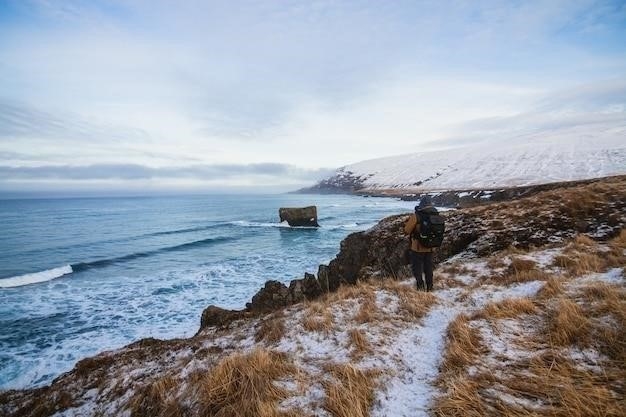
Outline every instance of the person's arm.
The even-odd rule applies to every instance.
[[[417,220],[415,214],[412,214],[406,222],[404,228],[404,233],[408,235],[410,235],[415,227],[417,223]]]

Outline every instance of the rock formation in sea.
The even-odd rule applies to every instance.
[[[280,208],[279,213],[280,221],[282,222],[287,221],[290,226],[295,227],[319,227],[317,213],[317,206],[307,206],[309,207],[295,208]]]

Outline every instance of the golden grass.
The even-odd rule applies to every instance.
[[[181,417],[185,414],[181,404],[177,401],[176,396],[179,384],[177,380],[170,376],[166,376],[144,386],[135,393],[128,405],[131,413],[131,417],[154,417],[158,416],[177,417]]]
[[[626,249],[626,229],[622,229],[618,235],[611,240],[610,244],[613,246],[618,247],[616,248]]]
[[[565,346],[576,344],[583,346],[588,345],[589,339],[590,323],[589,319],[580,306],[574,302],[566,298],[561,298],[553,308],[548,312],[547,319],[547,335],[552,345]]]
[[[528,272],[536,270],[536,264],[533,260],[517,257],[512,257],[511,262],[509,266],[509,272],[517,274],[523,272]]]
[[[363,299],[362,299],[357,313],[353,319],[358,323],[369,323],[374,321],[378,319],[380,313],[378,308],[374,297],[368,297]]]
[[[580,288],[579,295],[585,308],[584,314],[590,318],[590,329],[591,339],[600,351],[618,363],[626,364],[626,289],[620,286],[603,283],[594,283]]]
[[[351,357],[354,359],[359,359],[372,351],[372,347],[367,338],[366,334],[361,329],[353,328],[348,331],[348,338],[349,344],[353,349],[351,352]]]
[[[310,332],[314,331],[328,333],[333,329],[333,317],[331,311],[330,304],[323,301],[315,301],[310,304],[306,311],[302,320],[302,325],[304,329]]]
[[[588,416],[624,416],[624,402],[616,397],[614,392],[610,388],[613,382],[603,373],[594,373],[580,368],[570,359],[552,351],[548,351],[543,354],[537,356],[526,363],[526,367],[513,371],[503,383],[505,387],[523,398],[529,398],[542,401],[543,406],[539,412],[535,411],[534,415],[579,417]],[[508,415],[511,407],[500,407],[501,412]],[[512,415],[528,415],[520,413]]]
[[[406,321],[414,321],[419,320],[426,315],[426,313],[430,310],[431,306],[437,302],[437,297],[429,292],[418,291],[414,288],[406,286],[396,293],[399,300],[399,312]]]
[[[484,320],[493,320],[509,318],[514,318],[523,315],[535,314],[537,312],[537,308],[533,302],[533,301],[527,298],[517,298],[513,299],[506,299],[502,301],[489,303],[482,309],[474,313],[471,318],[473,320],[483,319]]]
[[[283,338],[286,332],[284,315],[280,314],[278,315],[273,315],[269,316],[260,322],[255,334],[255,342],[266,341],[269,343],[277,343]]]
[[[562,278],[551,276],[545,283],[543,287],[538,291],[537,296],[538,299],[549,299],[554,298],[559,295],[563,293],[564,290],[562,282]]]
[[[373,370],[363,371],[350,364],[328,365],[327,370],[334,380],[323,382],[324,389],[326,394],[324,405],[324,409],[330,413],[333,417],[366,417],[370,415],[369,411],[375,398],[375,390],[378,385],[376,381],[381,372]]]
[[[594,272],[601,272],[605,269],[606,265],[605,261],[596,253],[568,252],[570,253],[556,256],[554,260],[555,261],[555,265],[566,270],[570,275],[575,277]]]
[[[443,360],[440,369],[443,377],[449,374],[457,374],[475,361],[476,357],[485,350],[478,330],[469,326],[470,318],[466,315],[460,313],[449,325],[447,329],[447,346],[443,356]]]
[[[200,380],[196,389],[196,393],[200,408],[200,415],[207,416],[270,417],[285,415],[277,410],[277,404],[288,396],[289,392],[273,383],[280,378],[294,377],[297,372],[296,368],[285,354],[260,349],[256,349],[250,353],[244,354],[236,354],[225,358]]]
[[[448,392],[443,396],[437,398],[433,407],[434,416],[445,417],[481,417],[494,414],[490,413],[486,403],[479,393],[480,385],[478,381],[467,376],[457,376],[448,382]]]

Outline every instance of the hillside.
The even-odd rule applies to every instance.
[[[204,311],[200,330],[194,338],[168,341],[145,339],[123,348],[80,361],[72,371],[59,377],[48,388],[0,393],[0,414],[10,416],[371,416],[465,416],[469,415],[622,416],[625,412],[626,360],[626,176],[560,190],[545,191],[524,199],[446,212],[449,233],[438,255],[434,293],[416,292],[401,257],[406,241],[400,230],[407,214],[389,217],[367,231],[352,234],[343,241],[338,256],[327,266],[321,265],[317,277],[310,275],[287,286],[269,281],[244,311],[226,311],[213,306]]]
[[[393,190],[409,193],[413,192],[493,190],[498,188],[525,187],[541,184],[583,180],[626,173],[626,128],[604,132],[596,137],[539,138],[520,144],[502,144],[486,146],[461,147],[442,151],[417,153],[369,160],[339,168],[333,176],[311,187],[300,191],[321,193],[358,191],[370,193]]]

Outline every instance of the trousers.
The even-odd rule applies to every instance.
[[[418,289],[426,289],[426,291],[431,291],[433,287],[433,252],[416,252],[411,250],[410,252],[412,272],[416,280]],[[423,276],[425,279],[425,287],[424,285],[424,281]]]

